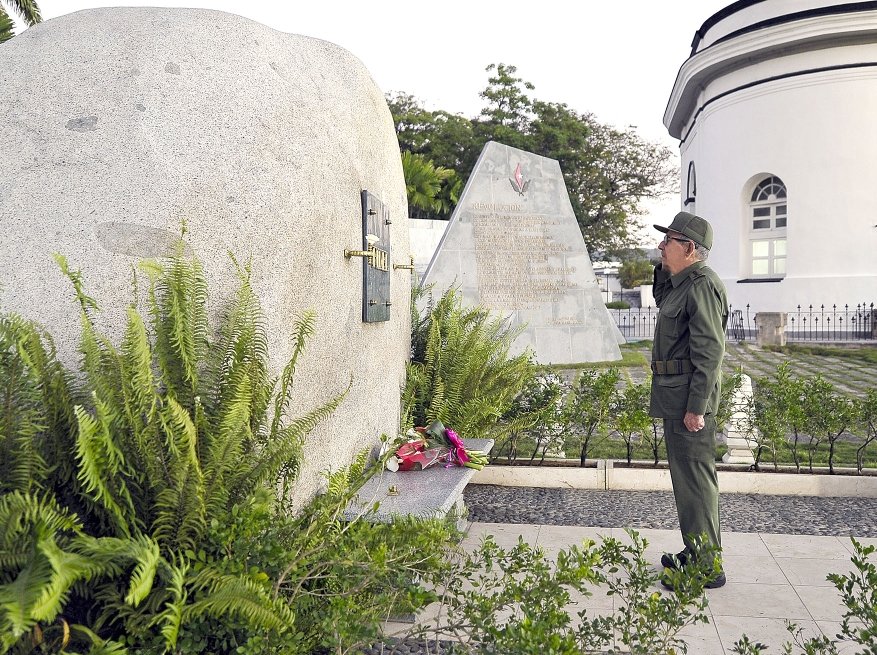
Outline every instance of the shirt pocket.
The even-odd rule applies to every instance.
[[[677,338],[683,330],[682,322],[684,322],[683,307],[680,305],[661,308],[658,319],[660,335],[673,339]]]
[[[652,409],[657,410],[659,416],[667,418],[681,418],[685,413],[688,403],[689,389],[692,373],[670,375],[654,375],[652,391]]]

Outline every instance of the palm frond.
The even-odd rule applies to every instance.
[[[89,579],[96,570],[94,562],[78,553],[64,550],[57,544],[52,536],[43,534],[38,537],[35,545],[39,555],[48,562],[52,575],[42,586],[40,595],[30,608],[30,615],[35,621],[52,622],[62,610],[71,587],[80,579]]]
[[[24,343],[34,328],[19,316],[0,316],[0,491],[29,491],[41,483],[47,476],[47,464],[38,445],[48,429],[37,378],[22,352]]]
[[[416,326],[423,342],[420,362],[412,359],[403,395],[403,414],[422,426],[437,419],[467,437],[486,436],[503,429],[498,425],[520,390],[536,372],[528,352],[511,357],[509,351],[521,328],[511,329],[502,318],[492,316],[487,309],[464,307],[458,291],[450,289],[431,307],[427,316]]]
[[[19,490],[34,489],[45,483],[56,488],[70,488],[74,469],[67,454],[75,421],[71,388],[71,378],[56,358],[54,343],[48,333],[34,323],[15,315],[0,316],[0,490]]]
[[[188,260],[184,257],[182,241],[166,269],[158,269],[160,274],[154,273],[149,286],[148,299],[155,343],[154,347],[158,366],[169,395],[173,395],[185,408],[191,409],[198,391],[200,368],[209,347],[209,331],[207,317],[207,288],[202,266],[198,260]]]
[[[61,610],[66,593],[74,582],[93,571],[92,565],[75,554],[62,551],[56,539],[70,540],[80,534],[81,526],[77,519],[64,510],[50,497],[18,492],[12,492],[0,496],[0,581],[5,581],[0,586],[0,633],[12,635],[9,644],[14,643],[40,620],[52,620]]]
[[[17,13],[28,26],[32,26],[42,21],[41,11],[34,0],[7,0],[8,5]]]
[[[13,644],[36,624],[38,620],[32,613],[33,609],[39,601],[44,591],[52,582],[53,570],[48,560],[44,556],[36,555],[29,560],[26,565],[19,570],[10,583],[0,585],[0,634],[11,634]]]
[[[87,316],[93,311],[98,311],[99,307],[96,301],[84,292],[83,278],[80,270],[71,270],[67,258],[59,253],[54,253],[53,257],[58,265],[63,275],[69,279],[73,285],[76,298],[80,305],[81,312]]]
[[[14,491],[0,496],[0,570],[7,570],[22,564],[21,556],[29,554],[33,548],[33,535],[35,531],[47,534],[80,534],[82,526],[78,518],[59,506],[56,500],[47,494],[39,495]]]
[[[15,35],[14,28],[14,23],[12,19],[1,4],[0,7],[0,43],[7,41]]]
[[[125,597],[125,602],[135,607],[140,604],[152,590],[156,573],[161,560],[159,547],[158,543],[149,538],[142,536],[131,545],[137,548],[133,558],[136,564],[131,576],[128,592]]]
[[[128,449],[132,465],[142,474],[148,486],[154,486],[166,476],[167,463],[159,432],[156,416],[161,409],[161,401],[157,388],[157,381],[153,373],[151,347],[143,319],[133,308],[129,308],[126,332],[121,346],[120,367],[119,371],[124,411],[124,420],[133,442]]]
[[[161,422],[170,455],[168,459],[168,477],[155,502],[155,517],[152,527],[153,536],[168,550],[194,548],[205,528],[205,499],[204,479],[197,453],[197,433],[190,415],[173,397],[169,397],[161,414]]]

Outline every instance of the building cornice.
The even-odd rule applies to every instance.
[[[861,43],[877,43],[877,10],[850,14],[814,17],[767,27],[754,32],[747,32],[714,44],[686,60],[679,70],[664,116],[664,124],[672,137],[680,139],[685,125],[697,111],[701,91],[719,77],[769,59],[794,53]]]

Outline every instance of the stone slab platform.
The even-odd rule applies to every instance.
[[[369,480],[345,510],[344,519],[352,520],[371,509],[375,502],[380,503],[377,511],[368,517],[372,520],[389,522],[396,516],[418,516],[424,518],[443,518],[456,509],[463,511],[463,491],[476,472],[475,469],[454,466],[446,468],[442,465],[436,465],[422,471],[404,471],[392,472],[386,469]],[[463,439],[465,447],[488,453],[495,443],[493,439]],[[390,486],[395,486],[396,494],[390,494]]]

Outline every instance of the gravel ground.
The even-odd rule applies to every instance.
[[[464,496],[471,521],[498,523],[569,525],[593,527],[628,527],[642,529],[679,529],[673,496],[671,491],[647,492],[511,487],[471,484],[466,487]],[[789,534],[877,537],[877,498],[837,498],[802,496],[781,496],[746,494],[722,494],[720,498],[722,530],[730,532],[755,532]]]

